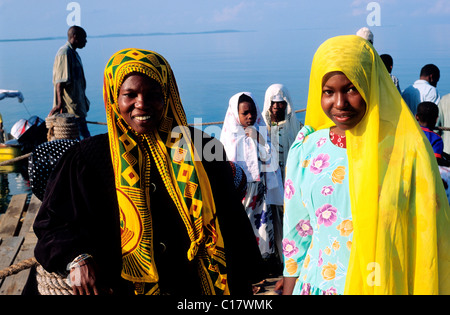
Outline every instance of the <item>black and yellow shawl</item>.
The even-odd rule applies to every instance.
[[[187,254],[189,260],[197,260],[199,274],[204,294],[229,294],[223,240],[216,215],[215,206],[209,180],[192,142],[174,76],[169,64],[162,56],[154,52],[140,49],[124,49],[113,55],[107,64],[104,76],[104,94],[111,154],[115,177],[115,183],[120,211],[121,236],[123,264],[122,277],[135,283],[136,288],[151,288],[136,293],[158,294],[158,274],[154,260],[152,217],[150,206],[150,160],[153,159],[172,200],[167,201],[174,203],[185,225],[191,244]],[[120,115],[117,101],[120,88],[127,75],[135,72],[149,76],[160,84],[165,100],[164,112],[158,129],[148,134],[136,134]]]

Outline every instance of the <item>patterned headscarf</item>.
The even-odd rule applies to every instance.
[[[379,55],[369,42],[355,35],[333,37],[321,45],[315,55],[312,66],[305,124],[319,130],[335,125],[322,110],[321,103],[323,78],[327,73],[341,71],[353,83],[367,104],[366,114],[359,124],[346,132],[349,167],[349,184],[354,233],[346,283],[345,294],[450,294],[450,208],[431,146],[392,81]]]
[[[154,260],[152,219],[150,205],[150,158],[154,160],[158,171],[171,198],[168,202],[173,202],[186,227],[191,244],[187,254],[189,260],[197,259],[202,293],[207,294],[228,294],[228,288],[223,240],[219,227],[212,193],[207,175],[192,142],[177,86],[171,67],[163,57],[155,52],[138,49],[124,49],[113,55],[107,64],[104,76],[104,98],[107,115],[110,148],[115,177],[115,182],[120,212],[123,269],[121,277],[135,283],[136,293],[158,294],[158,274]],[[130,128],[120,114],[117,100],[121,86],[129,73],[144,74],[159,83],[164,96],[164,108],[159,128],[147,134],[138,134]]]

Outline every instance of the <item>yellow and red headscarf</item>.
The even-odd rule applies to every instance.
[[[152,289],[137,293],[155,294],[159,292],[157,283],[159,279],[154,259],[152,219],[150,205],[150,158],[154,161],[172,200],[167,200],[174,203],[185,225],[191,244],[187,254],[189,260],[198,259],[198,268],[204,294],[228,294],[228,288],[223,240],[216,215],[215,205],[208,177],[192,142],[174,76],[169,64],[161,55],[151,51],[139,49],[124,49],[113,55],[107,63],[104,76],[104,96],[107,118],[110,148],[115,177],[115,182],[120,212],[123,266],[122,277],[136,284],[136,288],[150,287]],[[127,75],[136,72],[146,75],[160,84],[164,96],[165,106],[159,128],[148,134],[138,134],[130,128],[120,114],[117,101],[120,88]]]
[[[326,116],[321,107],[322,81],[327,72],[342,71],[356,87],[367,103],[366,115],[356,127],[346,132],[349,167],[349,181],[354,233],[345,291],[348,294],[450,294],[450,209],[432,148],[392,81],[381,59],[371,44],[358,36],[340,36],[328,40],[320,46],[313,59],[305,125],[311,126],[316,130],[332,126],[333,122]]]

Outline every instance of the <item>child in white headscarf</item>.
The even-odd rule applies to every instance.
[[[245,172],[247,179],[247,192],[243,202],[257,238],[262,256],[267,260],[275,255],[272,214],[270,205],[283,205],[283,187],[276,154],[272,156],[271,144],[264,121],[251,93],[247,92],[242,92],[234,95],[230,100],[220,140],[224,145],[228,159],[238,164]]]

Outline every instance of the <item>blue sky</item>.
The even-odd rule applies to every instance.
[[[192,32],[223,30],[276,30],[306,28],[331,28],[336,26],[353,28],[366,25],[367,16],[371,13],[366,8],[370,0],[319,0],[315,1],[289,0],[169,0],[162,1],[122,0],[101,1],[94,0],[78,0],[81,10],[81,25],[88,31],[88,35],[102,35],[114,33]],[[49,37],[56,36],[64,36],[67,28],[67,6],[72,0],[0,0],[0,39]],[[381,15],[381,27],[400,26],[435,25],[437,29],[444,24],[448,30],[450,15],[450,0],[380,0],[375,2],[379,4]]]

